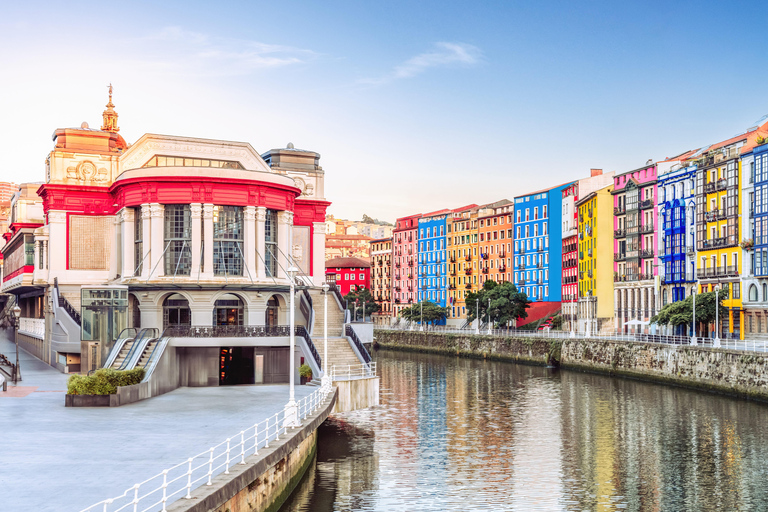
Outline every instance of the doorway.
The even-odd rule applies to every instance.
[[[254,352],[252,347],[221,347],[219,361],[219,385],[228,385],[251,384],[255,384],[254,367]]]
[[[257,377],[255,382],[267,384],[274,383],[289,383],[289,353],[289,347],[257,347],[254,349],[255,357],[258,362],[255,368]]]
[[[191,326],[191,314],[188,301],[183,295],[177,294],[173,294],[166,298],[163,304],[163,325],[164,329],[170,327]]]
[[[266,317],[265,321],[267,327],[277,326],[278,322],[279,304],[277,296],[273,295],[267,302]]]

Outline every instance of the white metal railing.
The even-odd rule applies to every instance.
[[[331,380],[351,380],[375,377],[376,375],[376,361],[371,361],[373,362],[354,365],[333,365],[330,372]]]
[[[207,450],[191,457],[127,489],[119,496],[101,501],[80,512],[114,512],[127,511],[136,512],[165,511],[168,504],[180,498],[190,499],[192,491],[201,485],[212,485],[212,478],[222,473],[229,474],[230,468],[238,464],[245,464],[246,457],[258,454],[259,449],[268,448],[270,443],[277,440],[294,428],[298,427],[305,418],[321,406],[333,389],[321,388],[297,402],[299,424],[292,427],[286,425],[286,408],[272,416],[239,432]]]
[[[597,333],[576,332],[553,330],[542,330],[532,331],[511,329],[492,329],[489,334],[488,329],[481,329],[479,333],[473,328],[462,329],[457,327],[439,326],[424,326],[424,332],[455,333],[467,335],[494,336],[557,339],[597,339],[615,341],[654,343],[666,345],[691,345],[691,336],[683,335],[669,335],[651,334]],[[726,338],[720,338],[720,347],[734,350],[768,352],[768,339],[750,339],[742,340]],[[412,331],[420,331],[420,325],[402,325],[384,326],[375,326],[375,330]],[[697,337],[697,345],[709,347],[715,347],[715,340],[710,337]]]
[[[34,337],[41,339],[44,339],[45,331],[45,319],[29,318],[23,318],[19,318],[19,333]]]

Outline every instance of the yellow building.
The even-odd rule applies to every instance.
[[[465,300],[466,294],[478,290],[478,255],[479,239],[478,206],[474,206],[456,210],[448,215],[447,224],[448,276],[448,298],[449,316],[447,321],[448,325],[462,325],[467,317]]]
[[[726,318],[721,318],[720,337],[733,337],[744,338],[744,312],[742,306],[740,273],[742,269],[742,252],[739,246],[740,240],[739,226],[742,209],[740,196],[742,180],[739,148],[743,143],[743,136],[714,145],[694,160],[698,167],[696,179],[697,278],[700,286],[699,292],[713,291],[717,287],[728,292],[728,298],[722,302],[729,312]],[[699,331],[699,335],[707,335],[715,329],[713,324],[704,332]]]
[[[614,304],[613,269],[613,251],[614,247],[613,228],[613,184],[586,195],[576,203],[578,214],[578,277],[578,288],[579,294],[577,323],[579,330],[588,333],[600,332],[604,330],[609,331],[613,328]]]

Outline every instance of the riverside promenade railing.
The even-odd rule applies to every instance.
[[[425,326],[424,332],[447,333],[454,333],[466,335],[516,337],[559,339],[598,339],[616,341],[654,343],[666,345],[691,345],[691,336],[648,334],[592,333],[588,337],[585,332],[576,332],[572,335],[570,331],[544,330],[533,331],[510,329],[492,329],[489,334],[488,329],[481,329],[478,334],[474,328],[456,328],[445,326]],[[721,338],[719,348],[745,351],[768,352],[768,339],[753,339],[741,340],[729,338]],[[379,330],[408,331],[421,332],[419,324],[411,326],[405,325],[390,326],[378,325],[373,328]],[[715,340],[709,337],[696,337],[697,345],[705,347],[714,348]]]
[[[212,478],[222,473],[229,474],[231,468],[238,464],[245,464],[246,456],[257,455],[260,448],[269,448],[269,443],[277,440],[294,428],[298,427],[307,416],[317,410],[333,390],[319,389],[297,402],[299,424],[292,427],[286,425],[286,409],[246,429],[239,432],[207,450],[191,457],[127,489],[122,495],[98,502],[80,512],[144,512],[165,511],[168,504],[180,498],[191,498],[191,492],[198,487],[212,484]]]
[[[332,365],[330,373],[331,380],[353,380],[374,377],[376,376],[376,362],[374,361],[369,363],[353,365]]]

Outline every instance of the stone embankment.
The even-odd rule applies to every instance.
[[[616,341],[597,339],[562,339],[499,337],[442,333],[375,330],[375,346],[386,349],[417,351],[469,357],[494,359],[533,365],[556,364],[563,368],[648,380],[764,401],[768,401],[768,354],[702,347],[660,345],[651,343]]]

